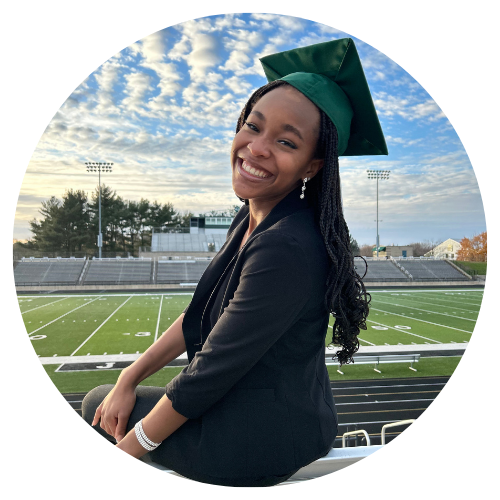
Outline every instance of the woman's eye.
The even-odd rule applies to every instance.
[[[245,125],[252,130],[258,132],[258,129],[253,123],[249,122],[245,122]]]
[[[297,149],[297,146],[292,142],[288,140],[279,140],[278,143],[282,144],[292,149]],[[259,132],[258,128],[254,123],[245,121],[244,124],[247,127],[251,130],[255,132]]]
[[[293,149],[297,149],[297,147],[293,142],[286,140],[280,140],[279,142]]]

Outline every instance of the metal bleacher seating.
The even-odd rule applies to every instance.
[[[152,278],[152,260],[139,258],[119,259],[94,259],[90,260],[87,272],[84,277],[84,284],[131,284],[150,283]]]
[[[180,284],[197,284],[211,261],[211,258],[173,257],[154,259],[141,257],[92,259],[60,258],[24,258],[18,262],[14,270],[15,282],[18,286],[60,285]],[[363,279],[364,283],[385,282],[463,281],[469,278],[445,260],[422,258],[392,258],[381,260],[367,258],[368,270]],[[355,258],[355,269],[361,277],[365,272],[365,262],[360,258]]]
[[[208,266],[211,260],[196,260],[159,260],[158,263],[156,283],[197,283]]]
[[[456,269],[445,260],[405,259],[407,260],[398,260],[399,264],[412,275],[413,281],[463,281],[467,279],[461,272]]]
[[[72,258],[65,259],[61,258],[23,258],[17,265],[14,270],[15,285],[49,285],[58,284],[65,285],[77,284],[83,269],[86,260],[83,258],[80,259]]]
[[[391,282],[400,282],[411,281],[391,260],[370,260],[367,261],[368,269],[366,276],[363,278],[363,282],[378,282],[382,281]],[[361,259],[355,259],[356,270],[361,277],[365,272],[365,262]]]

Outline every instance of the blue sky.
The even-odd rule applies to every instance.
[[[265,55],[309,44],[350,36],[331,27],[294,17],[265,14],[215,16],[189,21],[155,33],[129,46],[97,68],[68,98],[48,125],[30,161],[20,193],[16,214],[14,239],[27,239],[30,235],[28,221],[37,216],[41,201],[53,195],[60,197],[69,188],[93,191],[97,183],[96,175],[86,174],[84,161],[114,162],[114,172],[102,178],[125,199],[138,200],[142,197],[163,202],[171,201],[176,208],[196,213],[226,208],[239,202],[232,190],[229,152],[237,118],[250,93],[266,81],[258,59]],[[377,50],[354,37],[389,147],[388,157],[352,157],[340,159],[345,216],[352,234],[360,244],[375,244],[375,181],[367,179],[366,169],[386,169],[391,171],[390,179],[379,182],[380,245],[428,241],[437,243],[448,238],[469,237],[486,230],[483,208],[474,172],[464,149],[452,126],[428,93],[405,71]]]

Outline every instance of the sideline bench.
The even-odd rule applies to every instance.
[[[342,437],[342,448],[332,448],[328,454],[303,467],[292,476],[285,481],[274,486],[284,486],[290,484],[302,483],[302,482],[320,478],[351,466],[385,447],[385,432],[388,427],[394,427],[415,422],[414,418],[386,424],[382,427],[381,440],[382,444],[378,445],[371,445],[369,435],[362,429],[345,433]],[[366,438],[366,446],[345,447],[345,437],[353,434],[364,434]],[[152,467],[168,474],[192,481],[194,479],[190,479],[147,459],[145,455],[143,462]]]
[[[416,372],[417,370],[413,367],[413,363],[418,362],[421,354],[401,354],[399,355],[376,355],[354,356],[354,365],[359,364],[375,364],[374,371],[381,373],[382,372],[378,369],[378,365],[384,363],[411,362],[409,369]],[[328,365],[334,365],[338,366],[340,365],[339,361],[327,358],[325,363]],[[343,375],[344,373],[338,368],[337,372]]]

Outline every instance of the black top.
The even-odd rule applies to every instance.
[[[226,291],[227,287],[231,274],[232,269],[234,268],[235,260],[232,260],[230,266],[226,272],[224,278],[216,286],[213,292],[210,300],[207,305],[207,311],[205,314],[204,319],[205,321],[209,320],[210,324],[208,326],[208,328],[210,332],[215,326],[218,320],[221,307],[222,307],[223,298]],[[205,329],[208,325],[204,325]],[[239,249],[238,250],[235,255],[238,253]]]
[[[286,475],[327,454],[333,445],[337,431],[337,418],[325,361],[325,341],[329,318],[324,302],[329,261],[320,230],[315,220],[313,208],[299,198],[301,190],[297,188],[280,201],[254,230],[242,249],[238,250],[248,225],[249,207],[243,205],[231,225],[226,242],[202,276],[183,318],[183,332],[190,364],[166,386],[166,394],[175,410],[190,419],[164,442],[173,458],[172,468],[184,476],[217,484],[241,484],[242,479],[256,485],[263,479]]]

